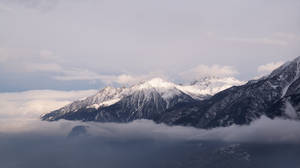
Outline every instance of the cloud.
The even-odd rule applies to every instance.
[[[253,44],[260,44],[271,45],[282,46],[286,46],[290,43],[289,42],[281,39],[277,39],[273,38],[264,37],[262,38],[229,38],[225,40],[236,42],[239,42]]]
[[[300,144],[300,138],[299,129],[300,123],[299,121],[282,119],[277,118],[272,120],[264,116],[257,120],[256,120],[249,125],[241,126],[233,126],[225,128],[219,128],[213,129],[205,134],[205,136],[200,135],[200,137],[206,138],[221,139],[225,141],[232,142],[232,141],[245,142],[268,143],[295,143]],[[287,129],[281,129],[285,127]]]
[[[83,67],[75,67],[65,64],[65,60],[56,55],[53,51],[47,50],[41,50],[37,52],[29,51],[22,49],[16,49],[0,48],[0,64],[5,68],[13,71],[31,73],[47,73],[50,79],[62,81],[100,81],[106,84],[132,85],[137,83],[143,81],[156,77],[167,79],[171,77],[166,75],[165,76],[165,72],[157,71],[152,71],[142,74],[138,73],[122,72],[118,72],[111,74],[100,73]],[[201,64],[196,67],[178,74],[174,75],[173,78],[181,78],[189,81],[197,79],[201,77],[211,76],[222,77],[231,77],[239,73],[235,68],[230,66],[214,65],[203,65]]]
[[[57,55],[52,51],[45,49],[39,51],[39,56],[40,60],[48,61],[59,62],[64,62],[64,60],[60,57]]]
[[[1,48],[5,47],[20,51],[15,51],[19,59],[11,59],[11,55],[5,58],[0,57],[0,61],[10,59],[5,65],[1,64],[1,68],[6,67],[13,71],[2,71],[3,78],[8,78],[7,83],[17,83],[17,88],[27,83],[21,80],[24,75],[29,76],[39,86],[62,88],[71,83],[73,88],[82,86],[85,81],[75,82],[55,81],[52,77],[57,76],[61,79],[68,76],[61,74],[57,74],[57,64],[70,72],[73,68],[96,73],[96,79],[99,75],[106,75],[113,74],[123,79],[125,74],[135,78],[138,73],[147,73],[157,69],[172,73],[177,73],[192,65],[213,63],[217,59],[219,64],[226,64],[240,67],[239,71],[243,79],[249,78],[254,74],[249,74],[255,65],[270,58],[289,59],[297,55],[298,51],[299,41],[294,40],[299,32],[297,18],[298,5],[293,2],[282,1],[271,6],[266,2],[246,0],[248,2],[237,4],[233,1],[223,3],[217,7],[213,1],[194,1],[187,3],[180,1],[173,2],[169,0],[162,2],[156,0],[145,3],[135,0],[128,3],[120,1],[118,7],[113,1],[77,0],[0,0],[2,8],[14,9],[14,13],[2,12],[1,41]],[[50,61],[37,61],[48,56],[59,55],[64,62]],[[14,78],[7,77],[18,70],[24,74]],[[232,40],[240,40],[245,42],[232,43],[223,39],[233,37]],[[39,82],[39,76],[49,79],[49,82]],[[11,86],[6,87],[2,86],[3,90],[17,90]],[[264,55],[260,60],[252,57],[256,55]],[[52,9],[46,13],[38,9]],[[278,32],[278,24],[284,27]],[[287,43],[286,47],[277,47]],[[32,69],[30,72],[31,64],[35,64]],[[24,62],[27,66],[17,63]],[[40,68],[45,65],[49,68]],[[23,66],[27,68],[23,72]],[[52,86],[55,82],[58,86]],[[252,12],[241,9],[248,9]],[[110,11],[115,11],[114,15]],[[158,3],[161,7],[157,8]],[[153,10],[157,11],[154,15]]]
[[[161,140],[184,141],[216,141],[225,142],[248,143],[286,144],[300,144],[300,122],[291,120],[279,119],[275,119],[273,120],[266,117],[262,117],[249,125],[241,126],[234,125],[229,127],[216,128],[208,130],[179,126],[169,126],[162,124],[157,124],[149,120],[138,120],[128,123],[99,123],[91,122],[69,121],[62,120],[55,122],[40,121],[37,119],[20,118],[0,119],[1,128],[0,129],[0,133],[16,133],[20,134],[27,133],[34,133],[44,135],[50,134],[66,136],[72,128],[77,125],[88,126],[88,133],[90,136],[99,137],[107,139],[116,139],[121,138],[125,140],[133,140],[142,139]]]
[[[0,48],[0,63],[6,62],[7,61],[9,57],[5,48]]]
[[[192,138],[200,134],[200,130],[181,127],[170,127],[154,124],[153,122],[141,120],[129,124],[99,123],[86,123],[62,121],[54,122],[29,121],[18,126],[23,126],[22,132],[0,133],[0,156],[1,166],[15,168],[22,167],[39,168],[42,164],[44,168],[61,167],[71,168],[94,167],[121,168],[138,168],[142,167],[146,168],[159,167],[195,167],[204,168],[219,165],[227,167],[251,167],[252,164],[256,167],[264,167],[267,165],[276,168],[281,168],[283,164],[289,167],[297,167],[298,163],[299,144],[293,144],[288,141],[280,141],[281,143],[259,143],[248,140],[246,143],[214,140],[210,138],[203,140],[203,138]],[[76,125],[87,126],[87,135],[68,138],[66,137]],[[222,133],[221,135],[231,136],[235,130],[232,127],[231,132]],[[209,131],[202,131],[203,136],[212,136]],[[233,136],[244,136],[247,132],[243,134],[237,134]],[[15,121],[17,125],[23,121]],[[24,128],[31,128],[31,130],[24,130]],[[290,135],[285,139],[291,139]],[[299,135],[295,133],[292,137]],[[263,129],[263,131],[268,131],[268,129]],[[274,139],[279,138],[275,135]],[[255,139],[251,136],[251,140]]]
[[[0,93],[0,105],[1,109],[0,114],[0,118],[4,119],[11,118],[38,118],[41,114],[46,113],[61,107],[77,99],[92,95],[97,92],[95,90],[75,91],[65,91],[43,90],[33,90],[35,91],[30,91],[11,93]]]
[[[212,77],[210,76],[217,77],[231,77],[236,75],[239,74],[237,70],[233,67],[231,66],[213,65],[198,65],[198,66],[189,70],[185,71],[181,73],[180,74],[181,77],[186,80],[194,80],[203,77]]]
[[[282,32],[277,32],[273,34],[274,37],[287,40],[299,40],[300,38],[300,36],[296,34],[292,33]]]
[[[10,13],[15,12],[14,9],[11,8],[5,5],[1,4],[0,5],[0,12],[6,12]]]
[[[268,36],[262,37],[237,37],[225,38],[224,37],[225,41],[229,41],[242,43],[257,44],[269,45],[278,46],[287,46],[290,44],[296,42],[294,41],[300,40],[300,36],[296,34],[292,33],[282,32],[275,32]]]
[[[117,81],[117,83],[124,84],[133,84],[138,82],[142,80],[144,78],[142,77],[134,77],[130,75],[122,74],[124,75],[120,75],[116,77],[115,81]]]
[[[100,80],[100,79],[105,77],[99,74],[89,70],[76,68],[72,68],[67,70],[65,69],[61,71],[61,74],[63,75],[57,75],[53,77],[54,79],[59,80],[67,81],[78,80]]]
[[[60,58],[61,57],[56,56],[53,52],[48,50],[32,51],[27,49],[21,48],[0,48],[0,65],[6,69],[11,71],[20,72],[58,72],[63,71],[63,65],[62,67],[60,63],[64,61]]]
[[[88,125],[91,135],[98,136],[102,136],[112,138],[122,137],[126,139],[147,138],[161,140],[187,140],[192,141],[196,140],[213,141],[233,142],[248,143],[289,143],[300,144],[300,122],[291,120],[279,119],[275,119],[273,120],[263,116],[249,125],[241,126],[234,125],[229,127],[216,128],[208,130],[179,126],[169,126],[162,124],[157,124],[149,120],[137,120],[127,124],[109,123],[80,123],[87,126]],[[289,128],[287,129],[280,129],[282,128]]]
[[[106,84],[113,84],[130,85],[135,84],[141,81],[149,79],[154,77],[158,77],[167,78],[160,72],[152,72],[145,74],[120,73],[110,74],[104,74],[93,71],[88,69],[75,67],[63,64],[65,61],[53,52],[49,50],[41,50],[38,52],[29,51],[25,49],[9,48],[0,48],[0,64],[6,69],[18,72],[35,73],[47,73],[51,79],[62,81],[100,81]]]
[[[127,85],[132,85],[142,81],[150,79],[156,77],[167,78],[161,73],[154,73],[154,72],[142,75],[118,74],[120,75],[105,75],[94,72],[89,70],[83,69],[76,69],[72,69],[64,70],[60,71],[61,75],[57,75],[53,77],[54,79],[59,80],[65,81],[84,80],[99,80],[104,83],[108,85],[116,83],[116,84]]]
[[[271,72],[277,68],[284,64],[284,62],[282,61],[278,61],[280,62],[272,62],[267,64],[261,65],[257,68],[257,70],[258,72],[263,74],[267,74]]]
[[[24,70],[28,72],[59,72],[63,71],[63,69],[59,64],[53,63],[26,63],[28,64],[24,64]]]
[[[7,69],[19,72],[36,73],[44,72],[51,73],[52,78],[56,80],[68,81],[77,80],[105,80],[103,81],[113,80],[114,76],[105,75],[101,75],[95,72],[86,69],[80,68],[75,68],[68,66],[64,66],[60,63],[65,62],[49,50],[41,50],[38,52],[29,51],[24,49],[14,48],[0,48],[0,63]]]
[[[44,11],[48,11],[55,8],[59,2],[61,0],[28,0],[24,1],[20,0],[12,0],[10,1],[3,1],[1,2],[4,9],[8,8],[7,11],[10,12],[16,12],[17,8],[19,10],[23,10],[27,11],[34,10]],[[1,10],[1,5],[0,8]],[[8,10],[9,9],[11,10]]]

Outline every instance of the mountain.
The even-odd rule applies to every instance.
[[[79,125],[74,127],[73,127],[69,134],[68,134],[67,138],[73,138],[87,136],[88,134],[88,130],[87,132],[88,126],[85,126]]]
[[[286,84],[285,82],[285,87],[283,88],[281,98],[273,104],[271,108],[267,111],[270,117],[279,116],[286,117],[284,118],[299,119],[300,117],[300,68],[299,66],[300,58],[298,58],[289,64],[284,65],[282,68],[286,70],[288,74],[292,74]]]
[[[221,90],[233,86],[230,84],[242,84],[233,78],[225,78],[207,77],[194,82],[190,85],[177,85],[173,83],[165,81],[159,78],[155,78],[151,80],[139,83],[130,87],[117,88],[111,87],[107,87],[101,90],[96,94],[85,99],[76,101],[66,106],[52,112],[44,115],[41,117],[43,120],[52,121],[61,119],[91,121],[98,121],[107,122],[111,121],[118,122],[126,122],[138,119],[147,119],[158,120],[166,110],[182,103],[193,103],[207,98],[211,96],[215,93]]]
[[[232,77],[226,77],[220,78],[222,77],[216,77],[211,76],[207,77],[203,77],[199,79],[194,81],[189,85],[181,86],[180,89],[187,93],[191,95],[194,95],[195,98],[200,95],[205,95],[209,97],[221,91],[229,88],[233,86],[238,86],[244,84],[244,82],[238,80]]]
[[[299,119],[300,111],[299,79],[300,57],[299,57],[294,60],[283,65],[274,71],[269,75],[256,80],[250,81],[244,85],[232,87],[216,94],[209,99],[194,103],[185,104],[168,110],[161,118],[159,122],[166,123],[170,125],[186,125],[203,128],[209,128],[223,126],[228,126],[234,124],[242,125],[247,124],[263,115],[265,115],[271,118],[280,117],[292,119]]]
[[[294,60],[286,63],[272,72],[272,73],[257,80],[251,80],[241,86],[241,83],[233,78],[213,78],[215,77],[204,78],[194,82],[190,85],[179,85],[157,78],[126,88],[119,88],[107,87],[100,91],[95,95],[73,103],[62,108],[42,116],[42,120],[53,121],[61,119],[89,121],[110,122],[129,122],[138,119],[149,119],[159,123],[164,123],[170,125],[180,125],[197,127],[202,128],[210,128],[235,124],[241,125],[248,124],[264,115],[271,118],[280,117],[292,119],[300,119],[300,113],[300,56]]]

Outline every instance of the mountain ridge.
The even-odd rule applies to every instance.
[[[138,119],[149,119],[159,123],[164,123],[170,125],[180,125],[197,127],[202,128],[210,128],[235,124],[241,125],[248,124],[264,115],[271,118],[280,117],[295,119],[299,119],[300,113],[299,93],[300,77],[300,56],[295,59],[288,62],[276,69],[269,75],[256,80],[252,80],[242,85],[228,87],[230,83],[217,78],[209,78],[194,82],[190,85],[179,85],[157,78],[137,84],[127,88],[116,88],[108,87],[100,91],[94,96],[87,98],[81,105],[71,104],[41,117],[42,120],[53,121],[61,119],[89,121],[110,122],[129,122]],[[232,78],[227,78],[232,83],[240,84]],[[209,93],[212,95],[202,94],[204,93]],[[214,91],[213,86],[217,87]]]

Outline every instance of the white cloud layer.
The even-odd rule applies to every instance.
[[[278,61],[280,62],[272,62],[267,64],[261,65],[257,68],[258,73],[265,74],[267,74],[271,72],[277,68],[284,64],[284,62],[282,61]]]
[[[41,50],[37,52],[29,49],[21,48],[0,48],[0,65],[4,68],[9,71],[22,72],[59,72],[63,71],[63,66],[62,68],[61,64],[63,61],[63,59],[55,55],[52,51],[46,50]]]
[[[106,75],[98,74],[98,73],[87,70],[79,69],[73,69],[69,70],[64,70],[60,73],[63,75],[58,75],[53,77],[54,79],[59,80],[65,81],[84,80],[91,80],[89,81],[95,80],[99,80],[107,85],[113,84],[116,83],[122,85],[132,85],[142,81],[151,79],[152,78],[157,77],[166,78],[163,74],[157,73],[150,73],[143,75],[132,75],[128,74],[112,75]]]
[[[300,39],[300,36],[296,34],[292,33],[279,32],[275,32],[268,36],[260,37],[239,37],[225,38],[226,41],[230,41],[240,43],[256,44],[261,45],[270,45],[282,47],[285,47],[294,42]]]
[[[1,109],[0,114],[0,118],[4,119],[11,118],[20,118],[22,119],[27,118],[31,119],[34,118],[38,118],[41,114],[46,113],[61,107],[77,99],[92,95],[92,94],[96,93],[96,90],[74,91],[65,91],[43,90],[33,90],[35,91],[30,91],[10,93],[0,93],[0,107]]]

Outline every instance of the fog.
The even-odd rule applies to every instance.
[[[91,122],[69,121],[62,120],[57,122],[51,122],[41,121],[37,119],[1,119],[0,122],[1,127],[0,132],[4,134],[34,134],[46,136],[50,135],[53,136],[60,136],[64,137],[67,136],[74,126],[86,126],[88,136],[95,137],[118,139],[131,140],[144,139],[157,140],[188,141],[197,140],[230,142],[257,143],[266,143],[277,144],[281,143],[296,144],[300,144],[300,121],[295,121],[280,119],[276,119],[272,120],[266,117],[257,120],[246,126],[240,126],[234,125],[234,126],[218,128],[207,130],[190,127],[176,126],[169,126],[162,124],[157,124],[149,120],[137,120],[130,123],[103,123]]]
[[[243,166],[250,167],[285,167],[283,166],[294,167],[300,164],[298,157],[300,153],[300,132],[300,123],[295,121],[279,120],[271,120],[266,118],[262,118],[248,126],[241,127],[237,126],[207,130],[177,126],[171,127],[161,124],[156,124],[151,121],[145,120],[139,120],[128,124],[106,123],[88,123],[64,121],[52,122],[33,120],[19,121],[21,120],[1,120],[0,141],[0,156],[1,167],[10,167],[15,168],[22,167],[35,168],[70,167],[74,168],[95,167],[120,168],[159,167],[218,167],[222,166],[239,167]],[[81,134],[73,134],[76,136],[70,136],[70,132],[74,126],[85,126],[86,131]],[[16,129],[16,124],[19,125]]]

